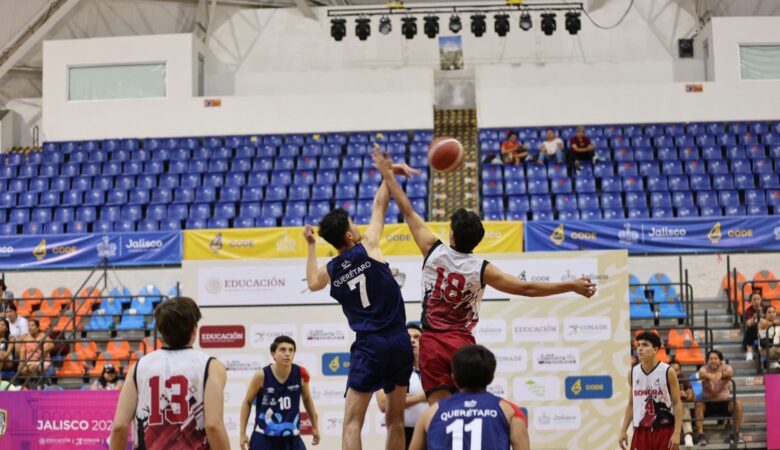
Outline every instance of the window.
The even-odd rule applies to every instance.
[[[740,45],[740,67],[742,80],[780,80],[780,45]]]
[[[166,97],[166,63],[151,63],[148,64],[110,65],[70,67],[69,72],[68,100],[95,100]]]

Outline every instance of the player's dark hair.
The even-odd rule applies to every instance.
[[[674,359],[672,359],[669,363],[669,365],[670,367],[676,364],[676,365],[680,366],[681,369],[682,367],[682,366],[680,362]]]
[[[338,208],[324,215],[318,226],[318,234],[336,249],[341,249],[346,245],[345,236],[350,227],[349,222],[349,215],[347,211],[342,208]]]
[[[28,324],[28,325],[32,323],[33,323],[40,328],[40,323],[38,319],[29,319]]]
[[[270,347],[271,353],[275,353],[279,345],[283,343],[287,343],[293,345],[293,351],[297,351],[297,347],[295,342],[290,336],[282,335],[275,338]]]
[[[18,311],[16,304],[13,302],[11,302],[5,306],[6,311],[7,310],[11,310],[15,312],[19,312]]]
[[[451,227],[454,237],[454,247],[458,252],[465,253],[471,253],[475,247],[479,244],[484,236],[485,230],[479,217],[476,213],[460,208],[451,215]]]
[[[5,331],[3,335],[0,335],[0,339],[7,341],[10,339],[10,325],[9,321],[5,318],[1,318],[0,321],[4,323],[5,325]]]
[[[655,349],[659,349],[661,346],[661,341],[660,337],[656,334],[649,331],[645,331],[636,336],[636,341],[644,340],[650,343]]]
[[[710,355],[714,353],[714,355],[715,353],[722,362],[724,359],[724,357],[721,351],[715,349],[711,349],[707,354],[707,359],[709,360]]]
[[[154,311],[154,317],[156,321],[156,326],[162,336],[163,340],[168,347],[173,349],[186,347],[189,343],[191,335],[201,317],[201,313],[197,304],[192,298],[186,297],[173,297],[157,305]]]
[[[511,131],[507,134],[507,138],[511,138],[512,136],[517,137],[518,137],[518,134],[516,132],[512,131]]]
[[[497,363],[494,354],[484,346],[480,345],[467,345],[458,350],[454,355],[452,361],[452,366],[453,379],[457,386],[462,389],[484,390],[492,382]]]
[[[423,333],[423,331],[422,324],[418,321],[408,321],[406,325],[406,329],[413,329],[417,330],[421,333]]]

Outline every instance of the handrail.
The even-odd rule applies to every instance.
[[[628,287],[642,287],[644,292],[644,297],[650,304],[651,308],[655,313],[655,304],[663,301],[661,299],[657,300],[652,298],[654,295],[649,294],[654,290],[648,288],[651,286],[679,286],[680,290],[677,294],[679,295],[680,301],[685,309],[686,313],[686,319],[679,319],[692,326],[694,322],[693,314],[694,310],[693,306],[694,300],[694,290],[692,284],[686,281],[659,283],[630,283]],[[658,317],[656,317],[656,323],[658,323]],[[685,271],[686,275],[687,277],[687,271]]]

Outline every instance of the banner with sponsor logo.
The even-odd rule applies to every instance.
[[[12,236],[0,237],[0,270],[67,268],[76,268],[93,267],[99,265],[103,259],[107,259],[109,265],[117,266],[166,265],[180,264],[182,259],[182,241],[180,232],[134,232],[132,233],[111,233],[26,236]]]
[[[301,258],[307,256],[307,245],[303,237],[303,227],[284,227],[278,228],[207,230],[184,230],[184,260],[222,260],[278,258]],[[518,253],[523,251],[523,222],[484,222],[485,236],[475,252],[480,253]],[[406,224],[387,224],[384,228],[381,244],[381,248],[384,255],[418,255],[420,252],[413,239]],[[427,225],[443,242],[449,243],[449,222],[434,222]],[[322,239],[317,237],[317,256],[335,256],[336,250]],[[360,226],[361,231],[365,231],[366,227]]]
[[[526,251],[556,251],[626,249],[632,254],[652,253],[715,252],[753,250],[780,250],[780,218],[758,217],[737,217],[733,218],[704,219],[702,218],[665,220],[661,219],[545,222],[531,222],[526,227]]]
[[[584,275],[597,281],[599,292],[594,298],[586,299],[573,294],[562,294],[547,298],[522,298],[488,289],[481,307],[479,323],[474,331],[476,341],[490,348],[498,358],[495,379],[488,389],[493,393],[513,401],[528,412],[532,449],[581,448],[584,441],[589,449],[612,449],[617,438],[616,428],[604,424],[620,424],[628,397],[626,377],[629,368],[628,259],[626,251],[526,253],[520,257],[509,255],[491,255],[490,262],[503,270],[527,281],[569,281]],[[225,277],[232,271],[257,277],[277,276],[277,290],[245,292],[234,290],[228,293],[222,278],[223,293],[206,296],[211,305],[234,305],[241,298],[241,307],[203,308],[202,332],[198,341],[204,349],[224,362],[228,369],[226,392],[225,421],[233,446],[237,448],[240,405],[252,374],[271,362],[270,343],[279,335],[290,335],[297,343],[296,361],[311,373],[310,389],[320,418],[321,450],[340,449],[347,375],[351,366],[349,350],[356,336],[349,328],[339,305],[328,297],[327,289],[316,293],[300,292],[299,285],[288,290],[291,279],[304,279],[304,260],[276,260],[260,261],[184,261],[184,281],[187,286],[198,286],[198,295],[206,295],[208,280],[216,275]],[[407,320],[419,320],[421,312],[421,257],[388,257],[392,267],[402,274]],[[385,435],[383,415],[372,400],[363,430],[364,448],[383,448]],[[286,271],[291,274],[280,283],[280,274]],[[248,289],[263,283],[246,283]],[[304,433],[304,442],[309,442],[308,431]]]
[[[0,449],[36,449],[69,450],[75,448],[87,450],[107,449],[116,406],[120,391],[21,391],[17,392],[0,392]],[[127,448],[133,448],[129,442]]]

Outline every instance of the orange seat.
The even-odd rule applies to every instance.
[[[36,288],[29,288],[23,292],[21,298],[24,299],[36,299],[40,301],[44,298],[44,294],[43,293],[40,289]]]
[[[131,352],[131,348],[128,341],[112,341],[108,343],[106,348],[106,352],[113,354],[116,359],[128,359]]]
[[[778,283],[771,281],[776,279],[775,275],[769,270],[763,270],[756,273],[753,277],[753,282],[752,284],[754,289],[760,289],[763,294],[768,291],[774,290],[777,284]]]
[[[150,353],[155,350],[162,348],[164,344],[162,340],[158,338],[154,344],[151,340],[151,337],[146,337],[139,344],[138,348],[138,352],[142,354],[146,354]]]
[[[55,317],[60,315],[62,308],[60,303],[52,299],[48,299],[41,302],[39,311],[48,316]]]
[[[19,315],[23,317],[27,317],[31,315],[35,307],[40,305],[40,300],[36,299],[20,299],[16,301],[17,311]]]
[[[93,341],[88,341],[84,340],[82,341],[77,341],[74,346],[74,351],[79,357],[79,359],[86,360],[91,360],[96,358],[98,353],[96,343]]]
[[[753,289],[751,284],[746,284],[746,278],[741,272],[737,272],[736,280],[733,275],[730,275],[732,282],[731,287],[734,291],[733,294],[729,292],[728,283],[729,276],[724,276],[722,284],[723,289],[729,300],[734,302],[738,313],[743,315],[744,304],[748,301]]]
[[[51,292],[50,297],[63,307],[67,305],[71,301],[72,295],[71,291],[64,287],[60,287],[55,289]]]
[[[669,332],[669,347],[675,350],[675,360],[683,364],[704,364],[705,360],[703,350],[699,348],[699,345],[695,338],[694,334],[689,328],[681,328],[679,329],[674,329]]]
[[[71,310],[66,310],[59,316],[53,328],[54,331],[80,331],[83,327],[83,317],[78,315]]]
[[[92,287],[94,288],[85,288],[80,291],[77,297],[77,302],[86,300],[89,304],[90,308],[96,304],[100,304],[101,298],[101,293],[99,289]]]
[[[78,355],[72,354],[67,356],[63,362],[62,366],[56,373],[57,376],[63,377],[67,377],[84,376],[86,368],[85,361],[81,360]]]
[[[105,352],[99,355],[95,363],[95,367],[89,370],[89,376],[99,376],[102,374],[103,368],[106,364],[112,364],[119,370],[120,366],[119,362],[111,353]]]

